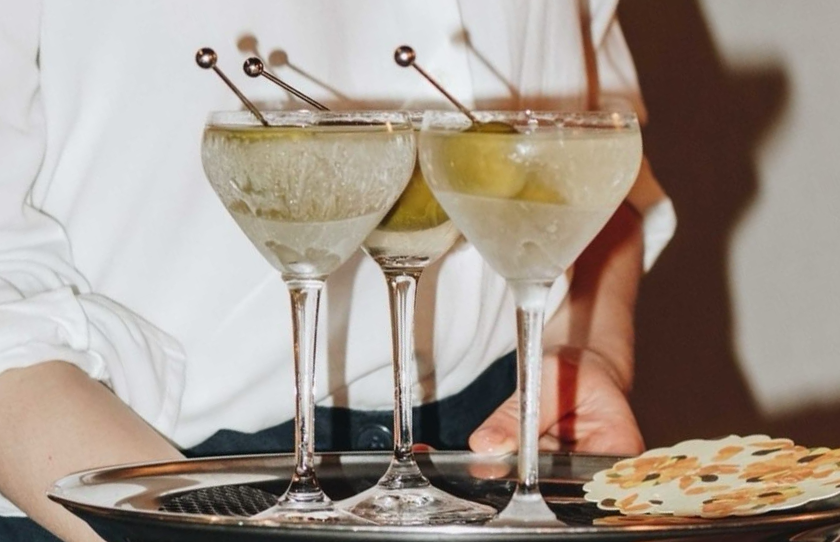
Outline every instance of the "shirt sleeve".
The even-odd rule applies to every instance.
[[[592,38],[595,45],[601,104],[607,106],[628,107],[637,112],[641,123],[647,122],[647,114],[640,90],[633,60],[616,15],[618,0],[590,0],[592,23]],[[644,159],[636,181],[626,200],[643,216],[644,270],[649,270],[675,233],[677,221],[672,203],[658,182],[648,161]]]
[[[31,188],[39,178],[47,144],[46,124],[39,83],[39,42],[42,5],[37,1],[19,2],[0,0],[0,74],[0,201],[0,372],[53,360],[62,360],[76,365],[92,377],[104,381],[141,416],[165,434],[171,431],[177,418],[183,386],[184,353],[176,341],[118,304],[93,292],[84,276],[74,267],[69,240],[61,223],[32,205]]]

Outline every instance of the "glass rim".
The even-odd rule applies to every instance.
[[[402,129],[412,129],[412,119],[407,111],[399,110],[332,110],[328,111],[308,110],[260,110],[260,114],[265,118],[269,125],[267,128],[278,127],[303,127],[323,125],[327,126],[345,123],[349,126],[355,125],[362,126],[384,126],[389,125],[393,128]],[[208,113],[205,123],[205,127],[262,127],[260,120],[248,109],[241,110],[219,110]]]
[[[622,129],[640,129],[640,123],[638,113],[631,111],[600,110],[596,111],[551,110],[525,110],[473,110],[469,112],[481,122],[506,121],[513,121],[525,124],[529,119],[558,122],[562,126]],[[441,110],[425,110],[422,117],[424,130],[437,130],[444,131],[451,130],[471,124],[469,117],[461,111]],[[447,126],[438,125],[431,127],[427,125],[432,122],[447,122],[453,122]]]

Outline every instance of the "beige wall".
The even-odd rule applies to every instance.
[[[619,14],[636,61],[651,117],[645,133],[646,149],[662,182],[671,195],[681,220],[677,236],[645,283],[639,309],[637,385],[632,399],[649,445],[659,446],[685,438],[759,432],[791,437],[804,444],[840,446],[840,139],[840,32],[840,3],[835,0],[624,0]]]

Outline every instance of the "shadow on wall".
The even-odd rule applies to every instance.
[[[840,446],[836,423],[840,416],[840,407],[822,411],[799,412],[787,419],[764,419],[754,403],[736,357],[728,274],[729,256],[732,234],[760,188],[755,161],[756,151],[784,113],[789,87],[784,65],[763,65],[747,71],[734,71],[721,59],[706,23],[702,9],[696,0],[651,2],[623,2],[619,11],[624,31],[634,56],[649,112],[649,125],[644,132],[646,151],[661,182],[672,197],[680,222],[676,236],[643,285],[638,312],[637,378],[632,400],[649,447],[668,445],[687,438],[758,433],[787,436],[802,444]]]

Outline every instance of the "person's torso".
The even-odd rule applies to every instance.
[[[213,73],[198,69],[193,58],[198,47],[212,46],[219,55],[218,65],[252,100],[281,108],[303,107],[265,79],[248,79],[240,69],[246,57],[260,55],[278,76],[333,108],[451,108],[440,95],[414,72],[394,65],[393,48],[406,42],[416,49],[419,63],[469,106],[518,107],[532,99],[538,106],[576,107],[585,93],[576,2],[450,1],[446,0],[288,1],[123,2],[46,0],[43,7],[40,61],[48,141],[43,171],[33,189],[33,202],[65,225],[75,263],[95,290],[126,306],[178,340],[187,353],[187,384],[175,441],[191,445],[219,427],[254,431],[293,416],[292,337],[288,295],[278,273],[265,262],[220,204],[201,171],[200,148],[203,123],[209,110],[240,109],[242,105]],[[502,280],[487,267],[472,247],[463,242],[422,276],[416,330],[421,390],[426,399],[455,393],[514,344],[513,309]],[[321,337],[317,373],[317,400],[366,409],[388,408],[392,400],[390,328],[384,278],[372,260],[359,254],[331,276],[321,310]]]

